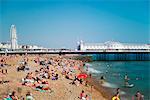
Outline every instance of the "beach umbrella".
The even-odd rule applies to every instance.
[[[88,75],[86,74],[80,74],[76,77],[84,79],[87,78]]]

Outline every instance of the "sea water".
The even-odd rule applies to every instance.
[[[88,67],[88,72],[93,74],[91,75],[96,78],[98,80],[100,80],[100,78],[103,74],[107,82],[102,86],[109,88],[113,90],[116,90],[116,88],[120,88],[121,90],[121,94],[122,100],[130,100],[132,99],[132,95],[133,97],[137,91],[140,91],[144,96],[144,100],[150,100],[150,61],[96,61],[92,62],[85,64],[85,69],[87,65]],[[130,88],[128,88],[124,87],[124,78],[125,74],[127,74],[130,80],[129,79],[129,84],[134,84],[134,87]]]

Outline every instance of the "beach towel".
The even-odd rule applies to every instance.
[[[2,100],[12,100],[12,98],[5,98]]]
[[[83,96],[81,100],[86,100],[85,96],[84,98]]]

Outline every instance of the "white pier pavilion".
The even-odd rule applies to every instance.
[[[82,41],[80,41],[78,48],[79,50],[84,51],[90,51],[105,50],[148,50],[149,52],[150,48],[150,45],[148,44],[144,44],[130,43],[123,43],[110,41],[103,43],[85,43]]]

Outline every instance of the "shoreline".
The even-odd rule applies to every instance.
[[[88,78],[84,80],[88,81],[88,85],[89,84],[91,88],[93,88],[99,92],[106,100],[110,100],[114,94],[112,93],[114,92],[110,91],[111,90],[107,88],[102,86],[101,85],[96,78],[92,77],[91,78],[89,77]],[[88,56],[86,56],[84,57],[80,55],[76,56],[68,56],[74,59],[76,59],[83,62],[83,64],[87,63],[92,62],[92,61],[91,57],[90,60]],[[83,65],[84,66],[80,67],[81,73],[85,73],[89,76],[89,75],[84,69],[85,66]],[[78,59],[79,58],[81,59]]]
[[[146,83],[146,85],[141,87],[139,87],[141,83],[147,82],[148,82],[148,80],[145,80],[148,78],[147,74],[148,72],[145,68],[148,69],[149,67],[148,65],[149,61],[145,63],[145,61],[138,62],[140,61],[134,62],[127,62],[121,61],[123,62],[120,66],[120,62],[113,62],[110,63],[102,61],[103,63],[99,62],[94,63],[86,62],[90,64],[86,64],[89,65],[89,71],[86,73],[93,72],[94,75],[93,76],[90,80],[93,85],[94,83],[95,89],[96,89],[101,92],[103,96],[110,100],[111,96],[113,96],[116,92],[117,88],[120,88],[120,98],[124,100],[128,100],[134,98],[138,90],[143,96],[144,94],[144,100],[148,100],[149,96],[147,91],[149,91],[149,90],[145,88],[148,87],[148,84]],[[128,72],[128,74],[131,80],[129,83],[132,84],[134,84],[134,87],[132,88],[128,88],[123,86],[123,82],[124,74],[131,66],[136,66],[138,67],[134,67],[130,70],[131,72]],[[109,64],[111,66],[115,66],[110,68],[107,75],[105,75],[107,80],[105,81],[108,82],[108,85],[106,85],[107,87],[104,86],[99,83],[100,77],[104,74],[99,73],[99,74],[95,71],[106,72],[104,71],[108,69],[104,66],[107,66]],[[114,69],[116,68],[120,69],[126,67],[127,67],[127,70],[123,71],[121,75],[118,77],[117,77],[111,73],[119,73],[120,70]],[[139,74],[135,74],[138,76],[134,76],[134,74],[132,72],[139,73],[135,70],[139,69],[137,70],[143,69],[144,67],[144,69],[145,74],[141,73]],[[84,72],[86,72],[86,65],[84,68]],[[140,79],[138,81],[136,78],[137,77]],[[117,66],[116,65],[118,64],[119,63],[119,66]],[[139,77],[141,76],[139,75],[145,75],[143,76]],[[91,67],[92,69],[91,71],[90,69]],[[111,85],[112,83],[112,87]]]
[[[106,87],[102,87],[100,83],[98,83],[98,81],[94,78],[90,79],[89,78],[89,83],[93,85],[96,90],[100,92],[103,96],[105,98],[109,100],[111,99],[113,95],[114,95],[112,91],[111,91],[107,88]]]
[[[111,90],[106,87],[101,86],[101,85],[96,78],[92,77],[91,78],[89,77],[85,80],[87,80],[89,85],[92,86],[94,86],[92,87],[98,91],[98,92],[102,94],[102,95],[105,99],[110,100],[114,94],[113,95],[113,91],[109,91]],[[84,65],[81,69],[82,72],[88,74],[84,69]]]

